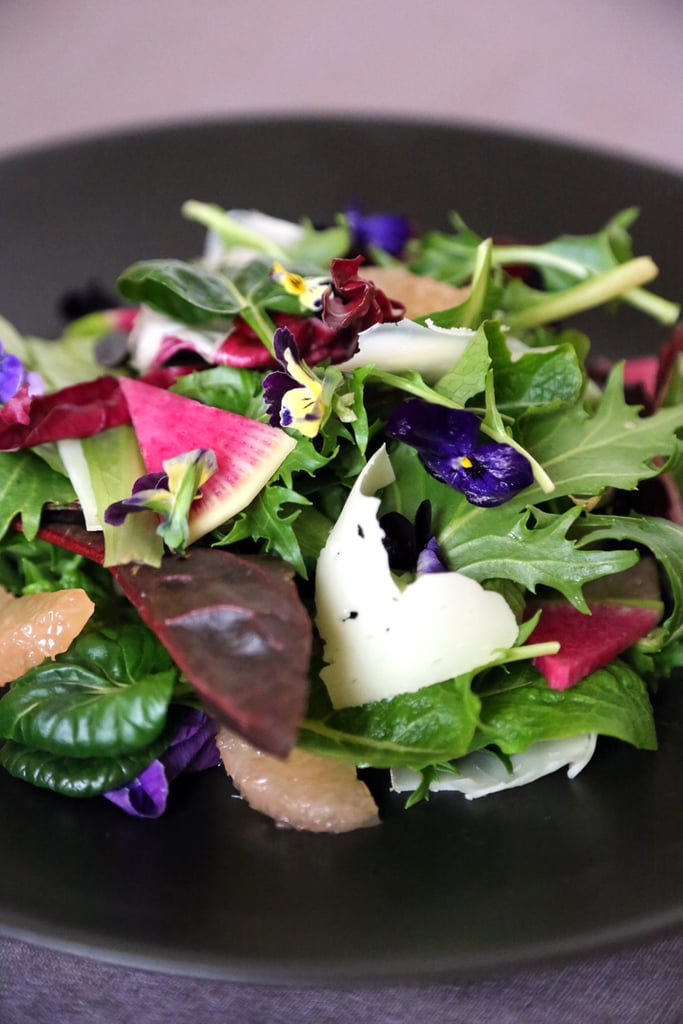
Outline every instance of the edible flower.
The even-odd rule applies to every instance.
[[[384,213],[365,214],[356,207],[343,212],[352,237],[352,249],[360,251],[364,251],[371,247],[379,248],[396,257],[400,256],[411,234],[411,225],[408,219],[399,215]]]
[[[407,572],[421,574],[426,573],[448,571],[437,541],[431,532],[431,504],[429,500],[423,500],[417,508],[413,522],[402,514],[396,511],[385,513],[379,521],[383,534],[383,543],[388,555],[390,569],[397,573]]]
[[[148,473],[138,478],[133,487],[131,496],[111,504],[105,511],[104,518],[106,525],[119,526],[124,522],[128,514],[143,511],[153,511],[162,517],[157,531],[171,551],[183,555],[189,538],[188,517],[192,502],[201,495],[200,487],[218,469],[215,454],[212,449],[195,449],[165,461],[163,465],[163,472]]]
[[[43,388],[40,376],[35,373],[26,372],[21,359],[17,356],[4,350],[2,343],[0,341],[0,403],[4,404],[14,397],[23,385],[27,385],[29,395],[42,394]]]
[[[311,370],[301,358],[295,338],[288,328],[282,327],[275,331],[273,342],[275,355],[284,369],[273,371],[264,378],[263,392],[271,426],[293,427],[306,437],[313,438],[317,435],[330,414],[333,394],[341,379],[340,372],[328,367],[322,379]]]
[[[297,297],[302,308],[314,312],[319,312],[322,308],[322,297],[330,284],[329,278],[316,276],[306,277],[296,273],[288,271],[281,263],[274,261],[271,273],[271,279],[278,284],[289,294]]]
[[[430,403],[421,399],[412,399],[401,404],[390,417],[387,426],[388,435],[415,448],[423,465],[432,476],[462,493],[471,504],[483,507],[493,507],[504,503],[533,482],[532,468],[528,460],[510,445],[495,441],[479,444],[480,420],[473,412]]]
[[[182,720],[167,750],[132,780],[120,788],[104,793],[106,798],[132,816],[151,819],[161,816],[166,808],[170,783],[180,774],[202,771],[220,764],[220,757],[215,743],[216,723],[199,709],[189,708],[184,711]]]
[[[392,323],[402,319],[406,309],[402,303],[390,299],[369,280],[360,277],[358,272],[363,256],[351,259],[333,259],[331,263],[332,284],[323,297],[323,310],[322,317],[325,324],[336,331],[346,331],[352,334],[354,338],[362,331],[377,323],[388,322]]]

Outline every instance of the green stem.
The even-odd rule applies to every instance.
[[[274,324],[266,312],[253,303],[238,289],[230,278],[224,277],[225,284],[233,295],[240,308],[239,313],[254,331],[272,356],[274,356],[273,336],[276,329]]]
[[[186,217],[213,231],[229,246],[245,246],[263,253],[279,260],[286,260],[286,254],[280,245],[249,228],[232,218],[222,209],[217,205],[204,203],[194,200],[187,200],[182,207],[182,214]]]
[[[532,246],[494,246],[491,258],[492,266],[497,267],[513,264],[527,264],[531,266],[555,268],[583,281],[591,276],[591,269],[578,261],[557,254],[539,250]],[[680,316],[681,308],[679,304],[672,302],[636,286],[624,292],[620,297],[635,308],[666,325],[674,324]]]
[[[513,331],[536,327],[565,318],[606,303],[653,279],[658,273],[657,267],[649,257],[644,256],[629,261],[610,270],[593,274],[578,284],[560,293],[555,294],[519,312],[506,316],[505,321]]]

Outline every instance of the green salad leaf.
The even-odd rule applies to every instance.
[[[165,726],[169,704],[179,674],[164,647],[142,623],[127,623],[119,627],[84,632],[63,655],[38,665],[14,683],[0,702],[0,737],[56,755],[82,758],[101,757],[118,757],[141,750],[156,740]]]

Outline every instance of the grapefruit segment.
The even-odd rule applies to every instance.
[[[61,591],[31,594],[15,597],[0,588],[0,687],[24,675],[27,671],[47,658],[52,658],[68,649],[72,641],[80,632],[92,614],[95,607],[83,590],[76,588]]]
[[[251,807],[267,815],[280,824],[304,831],[338,833],[379,824],[377,807],[367,787],[357,776],[353,765],[331,758],[319,756],[296,748],[284,759],[273,757],[254,747],[227,729],[219,729],[216,739],[221,759],[236,788]]]
[[[662,605],[660,601],[624,602],[610,601],[589,603],[590,615],[584,614],[565,601],[559,600],[535,601],[529,608],[530,614],[541,608],[540,620],[527,641],[532,644],[558,640],[560,647],[558,653],[535,658],[533,662],[552,689],[563,690],[572,686],[591,673],[605,666],[625,650],[644,637],[657,625],[662,613]]]
[[[195,400],[124,377],[120,382],[128,407],[147,472],[161,472],[165,460],[197,448],[211,448],[217,457],[218,470],[202,487],[201,496],[193,503],[189,517],[189,539],[191,543],[220,525],[244,509],[261,490],[295,446],[296,441],[282,430],[237,414],[207,406]]]

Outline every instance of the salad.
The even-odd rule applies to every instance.
[[[89,289],[63,298],[69,321],[56,341],[24,337],[0,319],[0,643],[5,656],[0,681],[0,766],[18,779],[72,797],[105,797],[132,815],[155,818],[165,810],[171,781],[182,772],[224,767],[241,796],[282,825],[332,833],[379,823],[378,806],[365,781],[365,769],[381,769],[408,806],[446,788],[473,798],[533,781],[561,767],[573,776],[587,764],[601,735],[647,750],[657,748],[651,693],[683,660],[683,481],[679,306],[649,289],[658,269],[650,257],[633,255],[629,229],[638,211],[623,210],[593,236],[564,236],[535,246],[480,237],[453,213],[450,230],[421,232],[405,217],[348,210],[323,227],[189,200],[182,212],[206,232],[204,253],[195,260],[147,259],[121,271],[115,297]],[[613,364],[596,356],[573,317],[595,307],[629,304],[663,326],[660,354]]]

